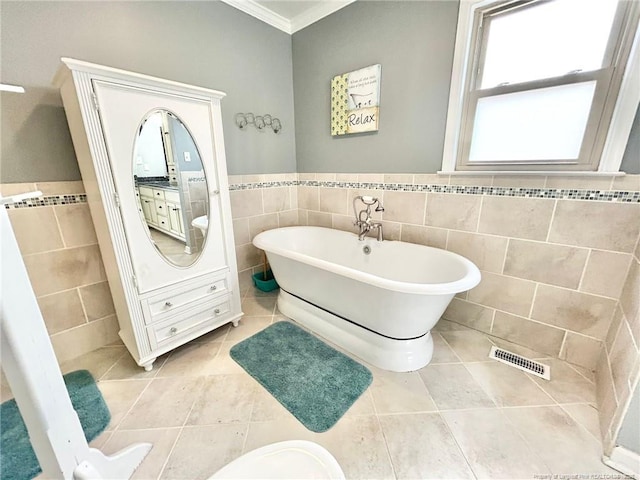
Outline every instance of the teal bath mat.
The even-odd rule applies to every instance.
[[[367,368],[329,346],[304,330],[289,322],[278,322],[234,346],[230,351],[230,356],[265,388],[307,428],[314,432],[324,432],[333,426],[367,388],[372,383],[372,374]]]
[[[41,472],[40,466],[30,442],[27,430],[19,411],[16,403],[13,399],[0,404],[0,479],[5,480],[28,480],[33,478]],[[80,370],[67,374],[63,377],[73,406],[76,411],[88,442],[96,438],[106,427],[110,420],[110,413],[98,388],[91,374],[86,370]]]

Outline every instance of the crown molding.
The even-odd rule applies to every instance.
[[[313,8],[305,12],[298,15],[291,20],[291,32],[292,34],[308,26],[356,1],[357,0],[333,0],[331,1],[324,1]]]
[[[334,0],[324,1],[311,9],[297,16],[290,20],[276,13],[253,0],[221,0],[221,1],[254,17],[290,35],[308,26],[356,1],[357,0]]]
[[[276,13],[252,0],[220,0],[223,2],[252,16],[286,33],[291,34],[291,22],[286,18]]]

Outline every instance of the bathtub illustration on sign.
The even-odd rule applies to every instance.
[[[360,241],[357,234],[322,227],[299,226],[274,229],[258,234],[253,241],[254,246],[265,251],[275,277],[281,288],[278,299],[278,308],[283,314],[375,366],[389,371],[404,372],[420,369],[430,362],[433,351],[433,342],[430,331],[436,324],[455,294],[475,287],[481,280],[480,271],[471,261],[455,253],[436,248],[396,241],[379,241],[368,237]]]

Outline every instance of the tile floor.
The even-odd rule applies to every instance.
[[[229,357],[229,347],[284,317],[277,313],[275,296],[249,289],[243,296],[244,317],[239,327],[225,326],[158,359],[150,373],[136,366],[122,345],[107,346],[61,366],[64,373],[85,367],[93,373],[112,413],[112,423],[92,444],[110,455],[136,441],[152,442],[154,447],[133,478],[143,479],[203,479],[243,453],[270,443],[291,439],[313,440],[327,448],[337,459],[349,479],[396,478],[400,479],[549,478],[553,475],[575,475],[624,477],[600,462],[601,452],[593,379],[589,373],[450,322],[441,321],[434,332],[435,348],[433,362],[418,372],[392,373],[369,366],[375,376],[372,385],[333,428],[321,434],[310,432]],[[551,364],[552,381],[547,382],[487,358],[492,343]]]

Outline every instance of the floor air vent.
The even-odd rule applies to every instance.
[[[550,367],[547,365],[541,364],[516,354],[506,351],[493,345],[490,352],[489,357],[496,360],[524,371],[548,380],[550,380]]]

